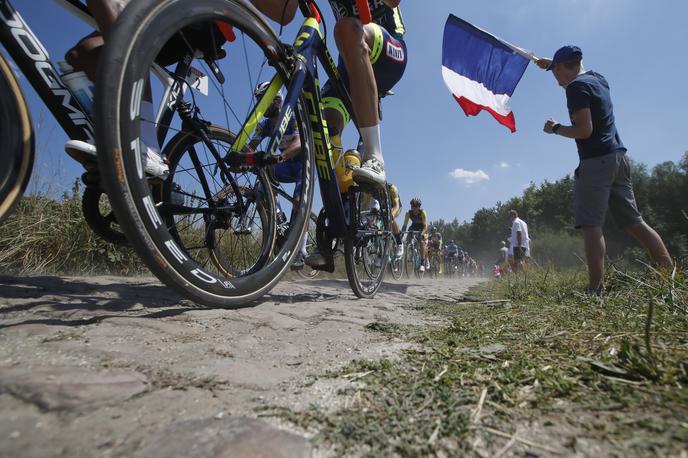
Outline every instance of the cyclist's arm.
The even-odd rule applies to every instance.
[[[425,210],[422,210],[422,221],[423,227],[422,234],[427,234],[429,229],[427,221],[427,216]]]
[[[402,232],[405,232],[407,228],[410,217],[410,210],[406,212],[404,222],[402,229]]]
[[[385,4],[390,7],[393,8],[397,7],[400,4],[401,0],[384,0]]]
[[[299,154],[301,150],[301,143],[299,134],[295,136],[291,142],[284,150],[281,155],[283,160],[287,160],[291,159]]]

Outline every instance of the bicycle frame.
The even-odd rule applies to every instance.
[[[8,0],[0,0],[0,41],[28,81],[40,97],[66,133],[71,139],[94,142],[94,129],[90,117],[73,94],[63,82],[44,46],[33,33],[20,15]],[[83,12],[84,6],[76,0],[63,0]]]
[[[35,35],[9,0],[0,0],[0,42],[70,139],[94,143],[94,130],[91,118],[68,87],[64,83],[45,47]],[[174,72],[175,78],[170,78],[166,71],[158,68],[155,74],[165,87],[163,101],[157,114],[159,147],[164,143],[174,111],[176,102],[185,90],[184,84],[180,83],[189,73],[191,56],[180,60]],[[95,27],[95,23],[86,6],[78,0],[55,0],[65,9],[81,20]]]
[[[336,65],[324,42],[319,23],[315,17],[307,17],[300,29],[292,48],[294,67],[285,99],[265,152],[269,156],[274,155],[291,118],[296,111],[302,89],[308,106],[310,115],[309,123],[313,134],[315,167],[318,178],[324,208],[326,209],[329,222],[328,229],[329,235],[334,238],[345,237],[349,225],[335,173],[335,166],[332,156],[332,147],[320,95],[317,65],[319,61],[330,79],[331,84],[335,84],[347,109],[352,113],[350,96],[343,84]],[[245,122],[229,155],[242,151],[255,127],[276,95],[283,82],[280,75],[276,75],[265,93]],[[304,1],[300,1],[301,8],[305,15],[310,12]],[[308,175],[303,179],[309,179]]]

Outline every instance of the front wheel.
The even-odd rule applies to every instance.
[[[359,185],[349,189],[348,198],[350,219],[349,226],[349,233],[345,238],[344,242],[345,264],[349,283],[356,296],[360,298],[372,298],[382,284],[389,256],[389,240],[392,236],[390,228],[391,215],[387,192],[385,186],[381,189],[376,187]]]
[[[24,97],[17,79],[4,57],[0,53],[0,160],[3,164],[0,168],[0,223],[4,220],[11,212],[23,194],[30,178],[34,158],[35,144],[30,115]]]
[[[255,134],[257,121],[248,114],[260,112],[253,88],[263,81],[275,81],[274,91],[289,84],[290,75],[280,40],[247,1],[239,0],[142,0],[128,4],[111,31],[101,58],[95,105],[99,168],[118,222],[141,259],[160,280],[193,301],[210,306],[231,308],[243,306],[268,292],[290,268],[306,229],[312,201],[313,147],[307,104],[301,95],[293,113],[303,147],[297,167],[303,180],[298,203],[291,215],[291,227],[277,254],[272,251],[276,222],[276,200],[264,176],[265,166],[229,163]],[[164,143],[166,132],[181,132],[187,138],[176,159],[168,148],[171,172],[161,197],[157,195],[142,164],[146,147],[157,140],[147,133],[152,123],[159,143]],[[176,115],[158,118],[145,102],[157,107],[171,107]],[[184,79],[175,73],[182,64],[193,66]],[[173,85],[164,91],[151,75]],[[235,131],[236,139],[227,137]]]

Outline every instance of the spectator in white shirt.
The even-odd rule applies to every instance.
[[[511,236],[511,243],[514,259],[514,270],[516,271],[522,267],[525,261],[526,256],[530,256],[528,228],[527,223],[519,218],[516,210],[511,210],[509,213],[512,221]]]

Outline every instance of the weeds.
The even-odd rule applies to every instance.
[[[688,284],[683,268],[671,274],[648,268],[640,272],[623,272],[615,268],[607,276],[608,293],[600,297],[583,294],[586,280],[585,273],[536,270],[485,284],[469,292],[471,303],[428,303],[425,310],[446,319],[446,325],[398,329],[375,322],[369,329],[385,333],[409,336],[417,344],[397,361],[359,361],[331,377],[355,373],[366,375],[351,382],[349,407],[330,413],[314,407],[304,412],[279,411],[274,413],[312,431],[322,447],[339,455],[370,456],[480,455],[494,454],[504,449],[526,453],[641,456],[678,454],[688,442],[688,316],[684,313]],[[647,316],[652,303],[653,317]]]
[[[133,250],[115,246],[100,239],[91,231],[83,217],[81,209],[81,194],[77,181],[70,195],[66,193],[61,200],[57,200],[41,195],[31,195],[23,198],[12,216],[0,226],[0,272],[22,275],[29,274],[81,274],[102,273],[128,275],[139,274],[147,271]]]

